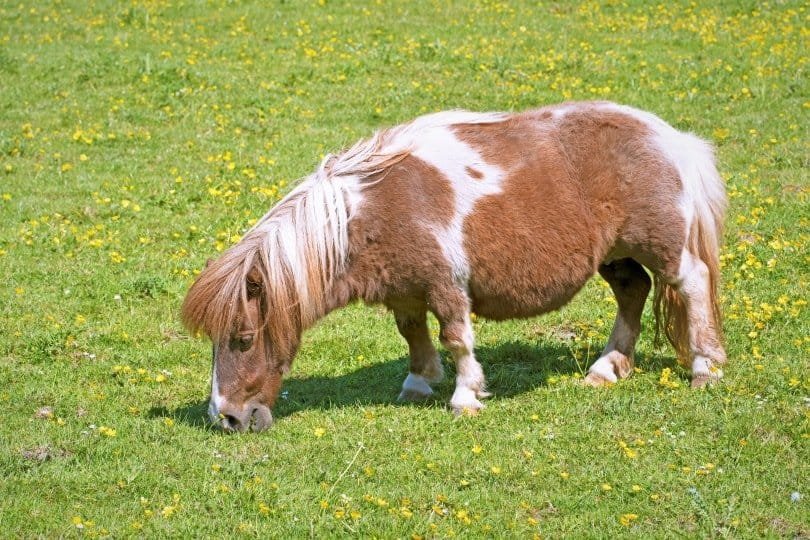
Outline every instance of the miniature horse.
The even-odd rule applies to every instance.
[[[440,325],[440,338],[456,365],[456,387],[449,404],[456,413],[479,411],[487,394],[482,366],[476,361],[470,313],[497,320],[533,316],[563,307],[596,271],[607,280],[617,299],[618,313],[607,345],[584,379],[593,386],[613,383],[631,373],[643,306],[653,283],[655,320],[691,372],[694,388],[723,376],[717,365],[725,362],[718,298],[718,251],[727,197],[709,144],[691,135],[679,132],[652,114],[606,102],[566,103],[518,114],[439,112],[378,133],[341,154],[327,156],[316,170],[273,208],[236,244],[202,271],[183,302],[182,314],[187,327],[210,335],[215,349],[209,415],[227,431],[263,430],[272,423],[271,409],[298,347],[302,332],[331,311],[357,299],[389,307],[410,349],[410,367],[399,398],[410,400],[428,397],[444,372],[426,325],[426,312],[433,312]]]

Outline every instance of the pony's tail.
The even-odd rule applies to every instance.
[[[710,144],[692,135],[679,133],[678,150],[675,156],[676,166],[680,175],[683,189],[681,201],[686,220],[689,225],[684,247],[695,257],[701,260],[708,269],[709,323],[713,328],[721,346],[723,341],[722,328],[722,317],[718,293],[720,277],[719,255],[727,202],[724,184],[716,168],[713,149]],[[656,346],[660,341],[662,332],[675,349],[679,363],[689,366],[691,357],[687,306],[684,298],[675,286],[656,274],[654,278],[654,294],[653,309],[656,327]],[[711,359],[717,363],[723,363],[727,360],[723,357]]]
[[[689,351],[688,317],[685,302],[674,286],[667,284],[660,275],[655,274],[653,279],[654,285],[653,310],[655,321],[655,346],[659,347],[661,343],[661,335],[664,334],[675,350],[679,363],[688,367]]]

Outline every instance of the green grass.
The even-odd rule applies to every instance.
[[[810,534],[808,379],[808,157],[807,8],[801,1],[639,2],[196,2],[66,2],[0,2],[0,303],[0,531],[8,537],[68,536],[459,537],[677,537],[805,537]],[[178,306],[197,269],[231,243],[326,153],[421,113],[452,108],[516,110],[572,99],[609,99],[651,110],[676,126],[714,140],[730,196],[723,275],[723,302],[729,361],[722,385],[692,392],[670,349],[653,349],[649,311],[639,349],[639,373],[610,389],[592,390],[576,384],[608,337],[615,309],[606,284],[596,279],[563,311],[536,319],[504,323],[476,322],[477,351],[495,395],[478,418],[456,418],[446,409],[452,377],[438,387],[436,402],[411,406],[394,401],[407,369],[406,347],[389,315],[377,307],[354,306],[335,313],[307,333],[269,433],[227,437],[204,424],[210,365],[209,343],[189,337],[178,322]],[[661,380],[664,368],[675,370],[669,384]]]

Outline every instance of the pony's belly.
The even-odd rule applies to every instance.
[[[484,318],[498,321],[512,319],[527,318],[543,314],[556,309],[556,307],[542,306],[532,309],[527,306],[518,306],[517,304],[503,301],[498,298],[486,298],[479,300],[473,300],[473,313]]]
[[[590,276],[584,276],[579,279],[543,286],[538,283],[525,287],[508,286],[504,287],[494,287],[474,282],[470,283],[470,291],[473,313],[489,319],[500,320],[532,317],[558,309],[568,303],[582,287]]]
[[[502,229],[497,242],[474,241],[470,243],[471,262],[468,288],[474,312],[487,318],[502,319],[529,317],[558,309],[570,301],[594,273],[598,265],[592,256],[595,250],[587,235],[568,241],[554,241],[555,234],[526,237],[506,228]]]

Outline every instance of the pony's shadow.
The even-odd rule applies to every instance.
[[[212,430],[213,426],[209,420],[207,412],[208,406],[208,400],[191,401],[173,409],[163,406],[154,406],[150,408],[146,415],[149,418],[170,418],[175,421],[201,429],[206,430]]]
[[[434,386],[434,394],[429,400],[418,402],[402,402],[397,400],[401,385],[408,371],[408,356],[363,367],[352,372],[338,376],[292,376],[284,381],[281,394],[273,410],[273,416],[277,419],[292,415],[302,410],[385,404],[401,406],[433,406],[448,402],[454,388],[454,366],[444,358],[445,380]],[[589,362],[579,363],[574,359],[565,343],[539,345],[517,341],[510,341],[493,346],[476,347],[476,356],[483,366],[487,381],[487,390],[493,394],[490,400],[507,399],[547,385],[548,377],[564,375],[584,374]],[[164,416],[195,427],[211,428],[207,416],[208,401],[202,400],[187,403],[173,410],[158,406],[149,411],[149,416]],[[636,358],[647,364],[645,358]]]

